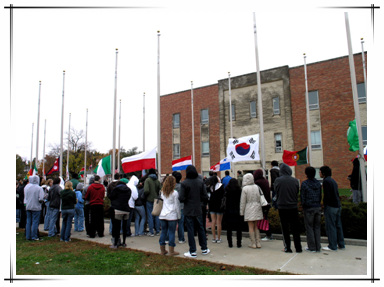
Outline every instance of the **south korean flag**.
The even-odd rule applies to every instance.
[[[256,135],[252,135],[240,138],[234,139],[236,138],[230,138],[227,148],[227,156],[232,162],[245,161],[253,161],[260,160],[259,151],[259,134],[254,134]]]

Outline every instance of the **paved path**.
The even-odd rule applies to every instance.
[[[262,242],[262,248],[258,249],[254,249],[248,248],[249,240],[248,235],[245,231],[243,234],[243,247],[239,248],[235,246],[229,249],[226,238],[226,235],[222,236],[223,241],[221,244],[211,243],[212,235],[208,232],[208,247],[212,252],[207,255],[202,255],[196,238],[198,248],[197,253],[197,257],[189,260],[203,260],[218,263],[241,266],[246,266],[265,269],[273,271],[281,271],[305,275],[348,275],[357,276],[362,279],[362,275],[367,275],[367,249],[365,241],[346,241],[346,249],[337,251],[324,251],[317,253],[306,252],[286,254],[282,251],[283,247],[283,243],[281,239],[277,239],[270,241]],[[127,248],[150,252],[159,253],[159,236],[151,237],[147,236],[139,237],[127,237]],[[111,235],[109,235],[109,222],[105,222],[105,235],[102,239],[97,237],[93,239],[87,237],[85,232],[74,232],[73,228],[71,237],[100,243],[102,244],[111,245]],[[175,250],[181,253],[178,257],[184,257],[183,253],[188,251],[188,243],[179,244],[177,240]],[[40,232],[43,232],[43,225],[39,224]],[[306,242],[302,242],[303,250],[306,246]],[[232,241],[236,242],[235,236]],[[133,232],[134,228],[132,225],[131,229]],[[355,245],[362,242],[364,244]],[[326,242],[321,245],[326,246]],[[292,249],[294,249],[292,241]]]

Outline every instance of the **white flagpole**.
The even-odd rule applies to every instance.
[[[46,178],[45,171],[45,150],[46,134],[46,120],[45,118],[44,131],[44,137],[43,152],[43,168],[42,170],[44,180]]]
[[[367,86],[366,69],[365,61],[364,48],[363,44],[364,42],[362,37],[361,39],[362,55],[363,70],[364,74],[364,82],[366,97],[366,102],[367,100]]]
[[[120,145],[121,129],[121,100],[120,98],[119,113],[119,129],[118,146],[118,152],[117,169],[118,174],[120,171]]]
[[[233,138],[233,131],[232,114],[232,110],[231,93],[231,85],[230,72],[228,72],[228,79],[229,97],[229,101],[230,119],[230,137]],[[234,174],[234,163],[231,163],[231,173]]]
[[[358,98],[356,78],[354,62],[352,48],[350,32],[349,21],[347,12],[345,12],[345,19],[347,36],[349,56],[350,75],[351,75],[352,90],[354,105],[356,124],[357,132],[361,135],[361,124],[359,107]],[[359,157],[360,169],[362,185],[363,201],[367,203],[367,188],[366,177],[364,157],[363,144],[362,137],[363,136],[359,136]]]
[[[34,123],[32,123],[32,130],[31,145],[31,155],[30,159],[31,157],[30,164],[30,169],[32,168],[32,164],[33,158],[32,159],[33,145],[33,137]]]
[[[257,77],[258,98],[259,122],[260,120],[260,140],[261,160],[261,165],[264,170],[265,170],[265,155],[264,138],[263,117],[262,101],[261,84],[260,75],[259,62],[258,49],[257,36],[256,23],[256,19],[255,12],[253,13],[254,19],[254,28],[255,48],[256,63]]]
[[[66,173],[66,177],[68,181],[69,179],[69,159],[70,143],[70,127],[71,117],[71,113],[69,113],[69,123],[68,136],[68,140],[67,157]]]
[[[306,55],[304,52],[304,65],[305,81],[305,85],[306,91],[305,95],[306,105],[306,110],[307,126],[307,130],[308,148],[308,162],[309,166],[312,162],[311,159],[311,150],[312,152],[311,143],[310,124],[309,104],[308,86],[307,81],[307,74],[306,59]]]
[[[112,167],[111,171],[112,173],[112,177],[114,176],[115,172],[115,157],[116,139],[116,110],[117,92],[117,64],[118,54],[118,50],[116,47],[116,52],[115,71],[115,82],[114,97],[114,101],[113,120],[113,142],[112,161]]]
[[[161,148],[160,129],[160,81],[160,31],[158,31],[158,52],[157,71],[157,111],[158,115],[157,132],[157,141],[158,159],[158,169],[159,177],[161,177]]]
[[[145,150],[145,92],[143,95],[143,153]]]
[[[61,126],[61,132],[60,149],[60,176],[63,176],[63,166],[62,168],[63,162],[63,133],[64,127],[63,129],[64,115],[64,95],[65,77],[65,69],[63,72],[63,81],[62,98],[62,109]]]
[[[38,157],[39,139],[39,135],[40,117],[40,104],[41,86],[41,81],[39,81],[39,90],[38,105],[38,109],[37,126],[36,143],[36,158],[35,163],[37,169],[38,166]]]
[[[195,148],[194,131],[194,104],[193,87],[193,81],[191,81],[191,105],[192,123],[192,164],[195,165]]]
[[[86,183],[86,174],[87,170],[86,166],[87,156],[87,137],[88,121],[88,107],[86,110],[86,132],[85,137],[84,158],[84,183]]]

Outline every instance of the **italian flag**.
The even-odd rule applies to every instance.
[[[153,149],[139,154],[124,158],[121,160],[124,173],[127,173],[137,171],[141,171],[147,169],[156,168],[156,148]]]
[[[290,166],[294,166],[298,165],[307,164],[308,162],[308,149],[307,147],[300,151],[290,151],[284,150],[282,160],[283,158],[283,162]]]
[[[25,178],[26,179],[30,178],[29,177],[29,176],[36,175],[37,175],[38,171],[36,167],[36,165],[34,165],[34,167],[29,170]]]
[[[95,173],[101,177],[102,177],[108,174],[111,174],[111,157],[110,155],[108,156],[103,158],[99,161],[98,165],[94,170]]]
[[[84,167],[80,170],[79,174],[81,177],[82,179],[84,176],[84,169],[85,171]]]

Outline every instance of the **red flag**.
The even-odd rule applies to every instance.
[[[55,172],[59,172],[59,158],[57,158],[53,166],[46,174],[47,175],[49,175]]]
[[[307,148],[306,146],[306,148],[300,151],[290,151],[284,150],[282,160],[283,158],[283,162],[290,166],[294,166],[308,163]]]

